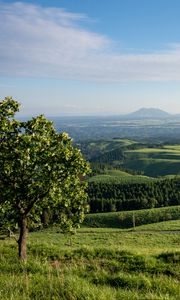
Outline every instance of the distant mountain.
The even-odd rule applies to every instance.
[[[127,115],[126,116],[126,117],[135,118],[150,118],[155,119],[164,118],[168,118],[172,116],[172,115],[160,109],[154,108],[142,108],[134,112]]]

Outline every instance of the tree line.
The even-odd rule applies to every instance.
[[[160,180],[143,183],[134,183],[122,184],[95,182],[90,182],[88,186],[88,191],[90,210],[91,213],[100,212],[108,212],[124,210],[132,210],[150,208],[168,206],[176,205],[180,205],[180,178],[176,177],[178,178]]]

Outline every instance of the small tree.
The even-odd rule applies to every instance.
[[[26,251],[27,230],[29,221],[39,222],[43,209],[50,209],[58,211],[58,221],[64,230],[70,230],[78,225],[83,219],[86,207],[87,197],[85,190],[87,184],[81,179],[89,170],[89,166],[82,156],[79,150],[72,146],[72,142],[67,133],[57,133],[51,121],[48,120],[42,115],[25,122],[20,122],[14,118],[15,113],[19,110],[19,103],[15,101],[10,97],[6,97],[3,101],[0,101],[0,219],[0,223],[12,224],[13,225],[18,224],[19,230],[18,248],[19,252],[19,256],[21,260],[26,260],[27,256]]]

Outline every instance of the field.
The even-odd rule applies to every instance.
[[[179,273],[178,266],[180,253],[178,248],[180,241],[180,235],[176,233],[172,234],[148,233],[127,232],[125,231],[113,232],[106,229],[105,232],[97,229],[95,233],[82,230],[73,237],[70,244],[70,240],[56,230],[33,233],[29,234],[29,261],[25,264],[19,263],[16,257],[16,247],[15,242],[7,240],[1,242],[1,246],[0,267],[1,271],[0,278],[0,297],[5,300],[28,299],[65,299],[69,300],[80,299],[88,300],[140,299],[177,299],[180,292],[179,287]]]
[[[107,169],[106,174],[97,175],[89,178],[88,182],[97,182],[106,183],[123,184],[144,183],[149,182],[153,180],[155,180],[156,179],[151,177],[140,175],[133,175],[123,171],[117,170],[108,170]]]
[[[139,226],[147,224],[155,223],[172,220],[180,220],[180,206],[173,206],[171,207],[166,207],[151,209],[147,209],[132,211],[118,212],[104,213],[88,214],[85,219],[83,225],[88,227],[113,228],[122,228],[120,229],[127,228],[125,229],[133,227],[134,222],[135,222],[135,226]],[[179,227],[180,229],[180,225],[179,223]]]
[[[164,146],[161,148],[143,148],[134,150],[126,151],[125,150],[126,159],[123,165],[127,168],[134,170],[142,171],[145,175],[154,177],[157,176],[161,176],[173,174],[174,175],[180,174],[180,146],[178,145],[167,145],[169,146]]]
[[[77,300],[117,300],[138,299],[166,300],[179,299],[180,289],[180,275],[179,271],[180,255],[180,220],[173,220],[164,222],[136,227],[135,230],[131,228],[127,229],[111,228],[93,228],[83,227],[79,229],[75,235],[63,235],[60,231],[58,227],[51,228],[29,233],[28,242],[28,259],[27,263],[20,263],[17,258],[17,246],[14,240],[1,236],[0,251],[0,298],[6,300],[24,300],[37,299],[48,300],[52,299]],[[174,211],[179,215],[179,207],[174,207]],[[168,207],[164,210],[168,211]]]
[[[150,230],[155,231],[180,231],[180,218],[179,220],[163,221],[163,222],[148,224],[149,225],[145,225],[137,226],[139,227],[135,228],[135,230],[146,231],[152,231]]]

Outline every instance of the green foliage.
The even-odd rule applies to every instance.
[[[119,180],[116,180],[117,176],[107,175],[98,175],[89,179],[88,193],[89,197],[89,202],[91,209],[91,213],[100,212],[107,212],[125,210],[142,209],[174,205],[180,205],[180,177],[167,178],[159,179],[151,179],[144,176],[125,176],[119,177],[123,179]],[[115,179],[110,181],[110,177]],[[97,180],[94,179],[97,177]]]
[[[15,101],[10,97],[6,97],[0,104],[0,187],[1,191],[0,200],[0,209],[1,223],[12,224],[14,227],[17,223],[21,227],[20,223],[28,217],[28,222],[39,224],[43,209],[48,208],[55,209],[58,214],[58,221],[64,230],[70,230],[78,225],[82,220],[87,207],[87,199],[85,190],[86,185],[82,178],[89,171],[89,167],[78,149],[72,146],[72,142],[67,133],[57,133],[52,123],[42,115],[25,122],[17,121],[14,117],[15,113],[19,110],[19,103]]]

